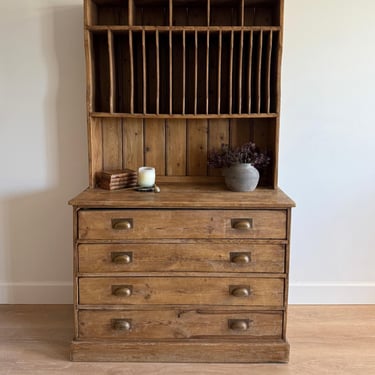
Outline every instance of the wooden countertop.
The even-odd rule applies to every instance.
[[[289,198],[284,192],[279,189],[270,189],[258,188],[252,192],[233,192],[226,189],[224,185],[220,184],[174,183],[162,183],[158,184],[161,190],[160,193],[150,192],[140,192],[133,190],[118,190],[110,191],[97,188],[93,189],[88,188],[74,198],[69,201],[70,205],[88,208],[92,207],[99,208],[171,208],[230,209],[253,209],[257,208],[264,209],[290,208],[295,206],[294,201]]]

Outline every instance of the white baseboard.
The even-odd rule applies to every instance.
[[[289,304],[375,304],[375,283],[291,283],[289,291]],[[73,292],[72,283],[66,282],[51,282],[37,283],[33,282],[15,283],[0,283],[0,304],[71,304],[73,301]]]
[[[289,289],[289,304],[375,304],[375,283],[291,283]]]
[[[73,290],[72,283],[66,282],[39,282],[41,283],[31,282],[3,283],[0,282],[0,304],[73,304]]]

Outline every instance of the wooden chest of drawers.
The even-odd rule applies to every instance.
[[[163,185],[161,194],[129,192],[106,192],[93,189],[84,192],[70,202],[74,206],[75,320],[75,334],[71,354],[73,360],[216,362],[282,362],[288,360],[289,348],[286,338],[290,211],[294,203],[279,190],[260,190],[250,194],[225,191],[211,195],[212,186],[195,187]]]

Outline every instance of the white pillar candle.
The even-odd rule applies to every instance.
[[[140,167],[138,171],[138,185],[142,187],[150,187],[154,186],[155,182],[155,168],[151,167]]]

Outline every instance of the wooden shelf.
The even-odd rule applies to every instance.
[[[213,0],[199,1],[193,0],[187,1],[175,0],[86,0],[86,16],[85,21],[86,25],[127,25],[135,26],[139,25],[146,26],[150,25],[157,26],[243,26],[272,25],[279,26],[281,23],[281,17],[279,4],[279,0]]]
[[[282,0],[85,0],[85,39],[88,83],[87,87],[89,130],[90,187],[95,187],[95,174],[103,169],[136,168],[147,164],[155,167],[159,176],[182,178],[207,178],[220,175],[220,171],[207,168],[207,151],[225,144],[238,146],[252,140],[272,158],[271,165],[262,173],[260,186],[276,188],[277,182],[281,52],[282,46]]]
[[[254,30],[226,30],[228,29],[198,31],[169,29],[169,30],[124,29],[120,30],[102,29],[88,32],[88,38],[92,47],[90,54],[92,68],[92,112],[99,112],[138,114],[150,114],[215,115],[268,114],[276,112],[278,99],[277,78],[279,71],[278,59],[280,44],[280,31],[262,28]]]

